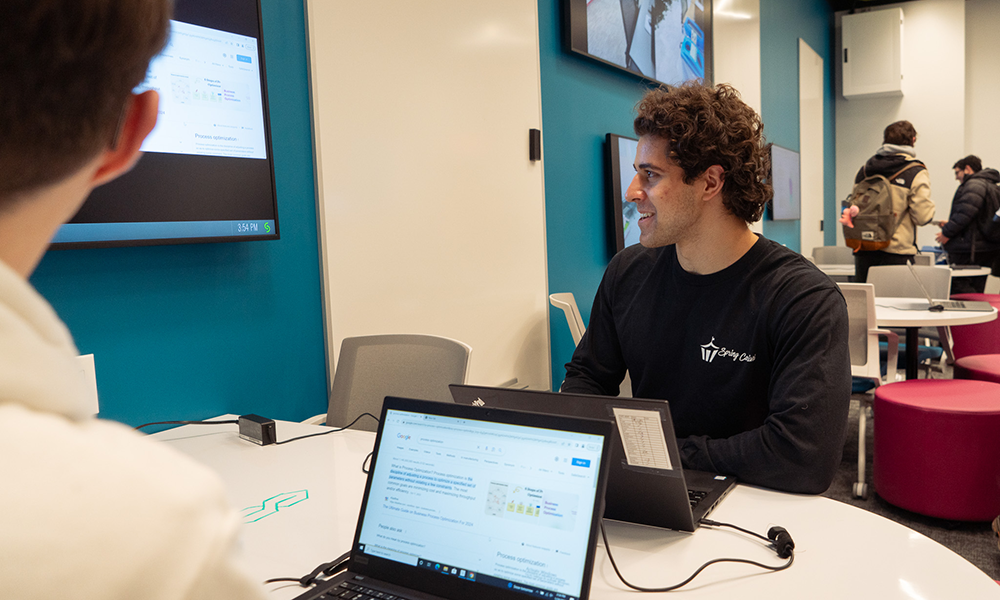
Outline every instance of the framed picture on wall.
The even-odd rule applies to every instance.
[[[606,137],[605,151],[606,161],[605,177],[609,211],[609,221],[612,227],[613,252],[621,251],[626,247],[639,242],[640,231],[638,226],[639,214],[635,204],[625,201],[626,192],[635,174],[634,164],[637,148],[638,140],[629,137],[608,133]]]
[[[712,0],[565,0],[564,28],[566,46],[570,51],[639,75],[651,81],[673,85],[696,78],[713,84],[712,59]]]
[[[771,143],[771,181],[773,188],[773,198],[770,206],[772,220],[800,220],[801,212],[800,154],[797,152]]]

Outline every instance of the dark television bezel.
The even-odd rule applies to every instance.
[[[644,81],[662,85],[676,85],[676,83],[665,82],[632,70],[582,50],[574,45],[574,40],[581,39],[586,40],[586,30],[587,26],[586,11],[587,0],[563,0],[563,43],[567,52],[577,55],[638,77]],[[706,7],[708,27],[704,30],[705,60],[705,74],[703,82],[710,85],[714,84],[714,49],[713,45],[714,33],[714,0],[701,0]]]
[[[802,206],[801,173],[802,169],[800,152],[783,146],[771,143],[768,150],[770,159],[771,170],[770,174],[770,181],[772,185],[772,196],[767,205],[771,221],[792,221],[801,220]],[[798,158],[798,202],[796,203],[797,215],[793,217],[789,216],[779,216],[775,214],[774,191],[774,179],[773,175],[774,163],[774,147],[793,154]]]
[[[624,198],[621,192],[622,175],[618,168],[620,159],[618,139],[625,139],[638,142],[637,138],[611,133],[607,133],[605,137],[605,172],[606,194],[609,217],[613,230],[609,240],[612,253],[621,252],[625,247],[623,226],[624,222],[623,215]]]
[[[275,241],[280,239],[280,227],[275,177],[274,158],[271,129],[265,58],[261,0],[252,0],[256,3],[257,23],[257,49],[260,71],[261,97],[265,143],[270,181],[270,189],[272,201],[274,230],[273,234],[212,236],[175,238],[122,239],[91,241],[52,242],[48,249],[59,250],[170,245],[262,241]],[[260,221],[265,219],[245,219],[249,221]]]

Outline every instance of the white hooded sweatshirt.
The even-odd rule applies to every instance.
[[[11,600],[70,598],[77,600],[189,600],[262,599],[262,587],[250,579],[237,564],[233,551],[239,524],[238,516],[227,502],[221,482],[213,472],[189,458],[118,423],[98,420],[87,414],[85,384],[74,359],[78,353],[68,331],[47,302],[24,279],[0,261],[0,598]]]

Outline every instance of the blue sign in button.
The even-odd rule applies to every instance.
[[[249,56],[241,55],[237,54],[236,57],[238,62],[242,62],[251,63],[251,57]]]
[[[591,463],[590,459],[572,458],[572,466],[578,466],[585,467],[589,468]]]

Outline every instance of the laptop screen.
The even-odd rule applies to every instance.
[[[386,408],[354,554],[378,557],[445,576],[545,598],[576,599],[589,583],[589,555],[600,479],[600,470],[606,437],[602,435]],[[486,417],[487,409],[473,409]]]
[[[908,262],[907,261],[906,265],[913,277],[916,281],[920,289],[924,296],[930,304],[935,304],[930,294],[924,285],[912,263]]]

